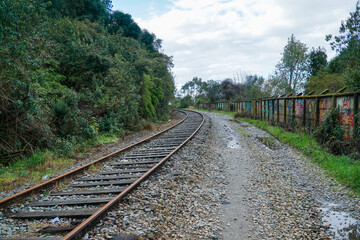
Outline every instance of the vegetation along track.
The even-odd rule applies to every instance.
[[[173,154],[195,135],[204,123],[204,118],[202,114],[191,111],[180,111],[186,116],[175,125],[159,133],[114,153],[108,155],[84,166],[25,191],[4,199],[0,200],[1,211],[0,216],[0,239],[79,239],[107,213],[121,199],[159,167]],[[62,181],[73,174],[77,175],[70,181]],[[92,167],[95,163],[103,162],[102,166]],[[132,150],[124,155],[124,150],[128,150],[131,146]],[[40,189],[40,194],[33,194]],[[49,188],[54,185],[56,180],[56,187]],[[30,197],[24,198],[25,194]]]

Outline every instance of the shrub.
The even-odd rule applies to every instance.
[[[69,111],[69,108],[67,104],[63,101],[59,101],[54,105],[53,112],[54,110],[54,115],[57,119],[61,121],[65,119],[66,116]]]
[[[86,139],[90,139],[94,138],[97,134],[96,127],[90,124],[88,120],[83,119],[80,124],[81,126],[81,136]]]
[[[236,112],[234,117],[237,118],[252,118],[252,115],[249,113]]]
[[[315,138],[316,136],[317,141],[327,147],[332,152],[335,154],[346,154],[346,148],[351,143],[344,141],[344,129],[339,117],[340,111],[338,107],[332,108],[328,110],[318,129],[314,132]]]

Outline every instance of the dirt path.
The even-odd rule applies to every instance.
[[[226,178],[225,200],[222,205],[223,239],[360,239],[359,219],[359,198],[352,197],[352,192],[339,184],[333,179],[329,177],[308,159],[298,152],[279,142],[265,132],[256,128],[249,124],[232,122],[228,116],[211,113],[205,113],[212,119],[214,139],[213,143],[215,152],[219,153],[226,166],[223,173]]]

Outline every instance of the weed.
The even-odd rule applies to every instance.
[[[243,128],[241,127],[236,128],[239,130],[242,135],[242,136],[247,137],[249,137],[249,135],[247,131]]]
[[[89,171],[95,172],[99,171],[99,170],[95,164],[91,164],[89,168]]]
[[[68,188],[68,184],[64,183],[66,182],[61,182],[58,187],[59,187],[60,191],[61,189],[65,189]]]
[[[279,148],[275,140],[271,138],[267,137],[258,137],[257,139],[262,143],[268,147],[269,148],[275,150],[279,149]]]
[[[295,113],[294,112],[291,116],[290,120],[289,121],[289,125],[292,131],[296,131],[297,127],[297,125]]]
[[[252,115],[248,113],[236,112],[235,116],[233,117],[238,118],[252,118]]]

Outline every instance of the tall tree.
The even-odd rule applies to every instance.
[[[296,92],[301,87],[301,83],[306,79],[308,74],[307,69],[308,71],[307,62],[308,58],[307,51],[308,49],[306,45],[295,38],[293,33],[288,40],[288,42],[283,51],[281,60],[276,66],[276,68],[279,73],[279,75],[285,77],[287,83],[286,92]]]
[[[205,88],[206,96],[209,102],[213,103],[220,100],[223,96],[223,94],[221,90],[221,85],[219,81],[212,80],[208,80],[206,83]]]
[[[92,21],[96,21],[106,23],[108,20],[110,9],[111,11],[112,4],[111,0],[75,0],[77,1],[71,0],[52,0],[51,2],[44,0],[44,2],[49,2],[48,7],[48,12],[51,17],[60,18],[66,16],[73,18],[82,19],[86,18]]]
[[[262,86],[263,85],[265,81],[264,77],[256,75],[247,75],[245,78],[245,84],[247,91],[246,90],[247,94],[246,97],[251,99],[255,98],[259,98],[263,97]]]
[[[195,98],[195,96],[203,93],[204,89],[204,82],[202,82],[202,79],[197,77],[193,77],[193,78],[191,81],[187,82],[182,86],[181,91],[186,94],[192,96],[192,98]]]
[[[111,14],[110,19],[109,32],[112,34],[120,33],[124,35],[122,36],[133,38],[139,40],[140,37],[142,32],[141,29],[136,22],[135,22],[130,14],[127,14],[120,11],[115,11]]]
[[[325,68],[327,65],[327,56],[325,48],[318,47],[317,49],[313,48],[312,49],[309,55],[309,72],[312,76],[316,76],[320,70]]]
[[[345,62],[344,66],[346,66],[344,73],[344,77],[346,82],[348,86],[354,90],[360,89],[360,1],[358,1],[356,5],[355,11],[350,13],[350,17],[346,21],[342,21],[339,31],[340,34],[337,36],[327,35],[325,40],[330,41],[331,48],[338,52],[341,60]]]

